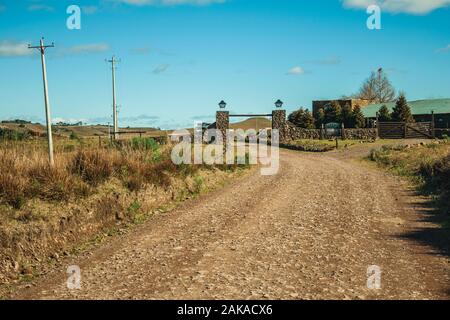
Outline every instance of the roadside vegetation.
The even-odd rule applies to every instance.
[[[414,183],[420,193],[428,195],[432,197],[434,205],[442,216],[442,222],[444,226],[450,227],[449,221],[450,217],[450,138],[428,144],[383,146],[380,150],[372,150],[368,159],[374,162],[379,166],[387,169],[397,175],[405,177]]]
[[[143,222],[156,211],[163,209],[221,185],[233,176],[240,174],[248,165],[175,165],[171,159],[171,145],[161,145],[151,138],[136,138],[113,144],[105,140],[75,138],[55,141],[55,167],[48,166],[47,151],[43,139],[36,141],[9,141],[0,143],[0,282],[5,283],[20,276],[30,276],[36,271],[43,261],[52,257],[58,257],[63,252],[70,252],[71,248],[106,230],[112,230],[118,226]]]

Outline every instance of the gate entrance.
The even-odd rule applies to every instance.
[[[277,109],[279,110],[273,110],[271,114],[251,114],[253,115],[245,114],[231,114],[227,111],[217,111],[216,116],[216,129],[220,130],[224,138],[226,137],[226,133],[229,128],[230,122],[230,118],[243,117],[268,117],[272,118],[272,129],[276,129],[279,130],[280,136],[280,141],[284,141],[286,120],[286,110]]]

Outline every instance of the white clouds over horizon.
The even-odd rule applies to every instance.
[[[108,44],[104,43],[91,43],[93,44],[89,44],[79,45],[67,48],[62,48],[60,51],[61,54],[68,54],[77,55],[81,54],[98,53],[105,52],[110,50],[110,46]]]
[[[344,7],[348,8],[365,9],[369,6],[375,4],[379,5],[382,9],[388,12],[395,13],[405,13],[418,15],[422,15],[427,14],[431,12],[440,8],[444,8],[450,6],[450,0],[342,0]]]
[[[158,66],[151,72],[154,74],[160,74],[165,72],[170,66],[169,64],[162,64]]]
[[[300,66],[296,66],[294,67],[289,70],[288,70],[287,74],[290,75],[301,75],[305,74],[305,70],[301,67]]]
[[[436,50],[438,53],[449,52],[450,50],[450,44],[445,47],[441,48],[440,48]]]
[[[15,57],[28,56],[32,54],[32,50],[28,49],[28,43],[23,42],[11,41],[0,41],[0,57]]]
[[[78,45],[71,47],[63,47],[59,48],[56,54],[57,56],[74,55],[88,54],[99,53],[105,52],[110,50],[110,46],[105,43],[95,43],[91,44]],[[29,49],[28,48],[28,43],[21,41],[13,41],[5,40],[0,42],[0,57],[21,57],[33,55],[34,51]]]

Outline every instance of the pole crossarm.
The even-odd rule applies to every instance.
[[[46,49],[49,48],[54,48],[55,46],[53,42],[51,45],[44,45],[44,38],[41,38],[39,46],[33,46],[30,44],[28,45],[28,49],[39,49],[39,51],[43,54],[44,54]]]

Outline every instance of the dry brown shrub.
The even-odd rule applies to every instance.
[[[96,186],[104,182],[112,176],[113,172],[113,163],[111,155],[105,150],[101,149],[95,150],[81,150],[76,153],[73,157],[69,166],[71,173],[79,176],[86,182],[93,186]]]

